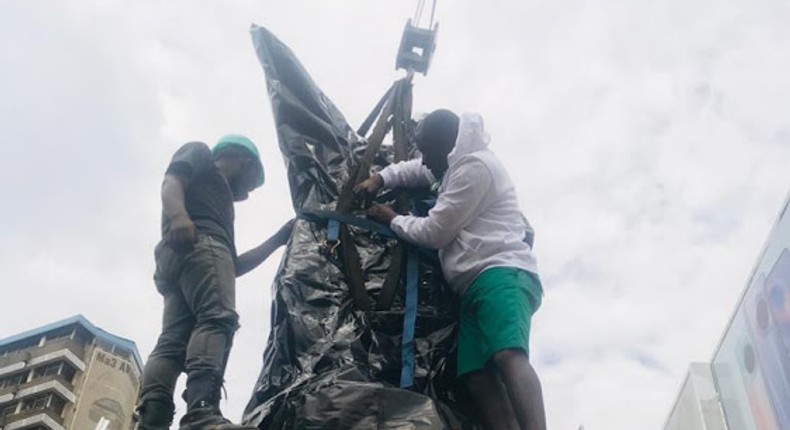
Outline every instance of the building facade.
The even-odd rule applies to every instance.
[[[664,430],[727,430],[710,364],[706,363],[691,363],[676,402],[664,426]]]
[[[787,200],[771,232],[727,327],[710,363],[693,365],[664,427],[665,430],[687,429],[714,430],[722,429],[725,422],[728,430],[790,430],[790,209],[790,200]]]
[[[132,425],[132,419],[142,368],[142,362],[134,342],[111,334],[95,326],[82,316],[78,315],[52,324],[0,340],[0,430],[130,430]]]

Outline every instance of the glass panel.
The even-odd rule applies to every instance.
[[[730,430],[769,430],[790,429],[790,248],[790,213],[785,211],[769,237],[768,242],[742,300],[715,356],[712,365],[724,412]]]

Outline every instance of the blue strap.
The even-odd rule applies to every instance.
[[[329,242],[336,242],[339,240],[340,228],[340,222],[333,220],[329,220],[327,223],[327,233],[326,240]]]
[[[419,250],[413,246],[407,246],[406,275],[406,295],[402,341],[402,367],[400,384],[402,388],[413,387],[415,362],[414,342],[417,311],[419,272]],[[397,238],[396,234],[387,226],[364,218],[332,211],[309,209],[303,209],[298,213],[300,218],[313,222],[327,222],[327,241],[338,240],[340,224],[353,225],[390,238]]]
[[[415,329],[417,309],[419,270],[419,260],[417,251],[410,245],[407,250],[406,275],[406,296],[402,344],[402,365],[401,380],[400,384],[401,388],[408,388],[413,386],[415,361],[414,344]]]
[[[302,209],[298,216],[303,219],[313,222],[320,222],[327,221],[328,235],[327,240],[333,228],[333,222],[337,222],[338,234],[339,236],[339,224],[343,224],[352,225],[381,235],[390,238],[397,238],[396,234],[387,226],[365,218],[333,211],[310,209]]]

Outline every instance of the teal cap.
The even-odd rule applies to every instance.
[[[215,156],[223,150],[233,145],[242,147],[249,151],[256,163],[258,174],[253,188],[261,187],[265,180],[265,175],[263,165],[261,161],[259,152],[255,144],[248,138],[239,134],[229,134],[220,138],[219,140],[212,150],[213,155]]]

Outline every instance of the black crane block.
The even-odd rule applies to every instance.
[[[412,24],[411,20],[408,20],[405,26],[398,52],[396,63],[396,69],[412,70],[426,75],[436,46],[436,38],[438,30],[438,23],[431,29],[417,27]]]

